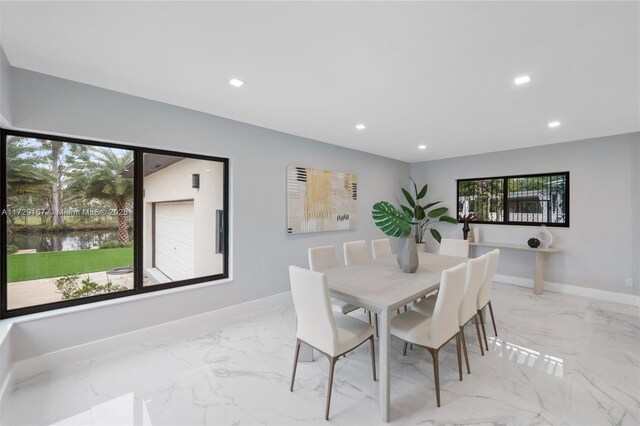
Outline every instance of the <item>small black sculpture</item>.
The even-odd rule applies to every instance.
[[[467,214],[463,215],[459,215],[458,217],[458,221],[463,223],[464,224],[462,229],[463,235],[463,239],[467,241],[468,234],[470,230],[469,223],[471,221],[475,221],[476,218],[475,218],[473,214]]]
[[[531,248],[536,248],[540,246],[540,241],[536,238],[530,238],[527,243]]]
[[[466,240],[468,236],[470,229],[468,221],[464,221],[464,224],[462,229],[463,235],[463,239]]]

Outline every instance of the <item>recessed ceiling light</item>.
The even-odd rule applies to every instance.
[[[421,150],[425,150],[427,148],[426,145],[420,145],[417,147]]]
[[[235,87],[240,87],[244,85],[245,84],[244,81],[234,78],[232,78],[229,82],[229,84]]]
[[[528,83],[532,80],[531,79],[529,75],[522,75],[524,76],[520,76],[514,79],[514,81],[516,85],[520,85]]]
[[[360,123],[362,124],[358,124],[354,127],[358,130],[364,130],[366,128],[365,124],[364,124]]]
[[[548,127],[551,128],[556,128],[560,126],[560,122],[558,121],[552,121],[548,123]]]

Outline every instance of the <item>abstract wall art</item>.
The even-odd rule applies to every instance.
[[[288,216],[287,232],[291,234],[344,230],[352,230],[356,229],[357,205],[357,176],[352,173],[346,173],[317,169],[292,166],[287,166],[287,186]]]

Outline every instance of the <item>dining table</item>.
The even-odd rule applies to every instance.
[[[352,265],[335,267],[324,271],[331,296],[378,314],[379,376],[379,403],[383,422],[389,422],[391,417],[390,372],[390,320],[396,311],[425,295],[438,289],[442,271],[468,261],[466,258],[426,253],[419,253],[419,267],[415,273],[405,273],[399,266],[395,256],[389,256]]]

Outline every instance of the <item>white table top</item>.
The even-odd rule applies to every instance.
[[[404,273],[397,264],[396,255],[355,265],[337,267],[325,271],[331,293],[340,299],[379,313],[382,309],[395,309],[408,303],[438,288],[442,271],[469,260],[464,258],[426,253],[419,253],[420,264],[417,273]]]

